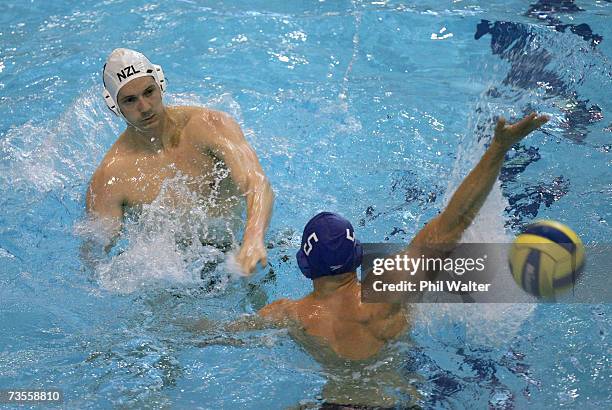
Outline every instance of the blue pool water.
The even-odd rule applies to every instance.
[[[397,399],[399,407],[415,402],[425,408],[600,408],[611,407],[611,305],[422,305],[412,330],[377,361],[364,367],[322,366],[281,330],[238,333],[193,332],[188,325],[203,316],[213,321],[231,320],[279,297],[301,297],[311,286],[298,272],[293,259],[303,224],[320,209],[339,212],[354,222],[358,237],[369,242],[406,242],[439,210],[484,149],[495,115],[516,118],[534,109],[551,114],[552,121],[520,144],[504,167],[499,182],[466,239],[502,243],[535,218],[555,218],[573,227],[587,243],[607,243],[610,236],[612,175],[610,171],[612,56],[611,3],[607,1],[474,2],[316,1],[79,1],[3,1],[0,9],[0,388],[63,388],[66,408],[277,408],[321,404],[332,383],[355,397],[375,385]],[[164,67],[169,83],[167,103],[205,105],[228,112],[239,121],[272,183],[277,197],[268,237],[270,266],[247,281],[220,282],[212,292],[201,291],[198,265],[214,256],[212,249],[179,249],[166,233],[180,228],[154,202],[141,219],[128,226],[115,252],[94,269],[81,262],[80,245],[95,229],[84,217],[84,197],[89,178],[124,125],[107,111],[100,96],[102,65],[108,53],[119,46],[136,48]],[[412,397],[397,390],[397,385],[415,387]]]

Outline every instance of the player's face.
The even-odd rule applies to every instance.
[[[130,124],[141,130],[150,130],[155,128],[159,125],[164,112],[160,90],[153,77],[148,76],[135,79],[124,86],[119,92],[117,97],[119,108],[129,124]]]

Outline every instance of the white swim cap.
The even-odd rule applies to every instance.
[[[103,97],[109,109],[119,116],[123,116],[118,107],[117,98],[120,89],[129,82],[137,78],[148,76],[152,76],[160,88],[162,95],[165,90],[165,80],[163,72],[160,66],[152,64],[143,54],[133,50],[122,48],[117,48],[109,56],[103,70],[103,78],[104,88]]]

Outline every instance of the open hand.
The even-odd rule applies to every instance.
[[[530,114],[517,123],[509,125],[506,125],[506,121],[502,116],[499,120],[495,128],[494,138],[493,141],[502,145],[506,150],[510,149],[513,145],[521,140],[531,132],[539,128],[549,120],[549,116],[543,115],[538,116],[535,112]]]
[[[255,269],[258,262],[264,267],[267,265],[267,251],[262,241],[249,242],[251,241],[243,243],[236,257],[236,261],[240,266],[245,275],[251,275]]]

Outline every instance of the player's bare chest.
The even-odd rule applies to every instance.
[[[134,204],[149,203],[159,196],[161,189],[170,191],[179,186],[186,186],[190,191],[204,196],[215,181],[215,175],[219,168],[224,168],[224,164],[219,160],[210,154],[193,150],[182,149],[166,153],[136,157],[125,171],[122,180],[125,191],[125,195],[129,203]]]

